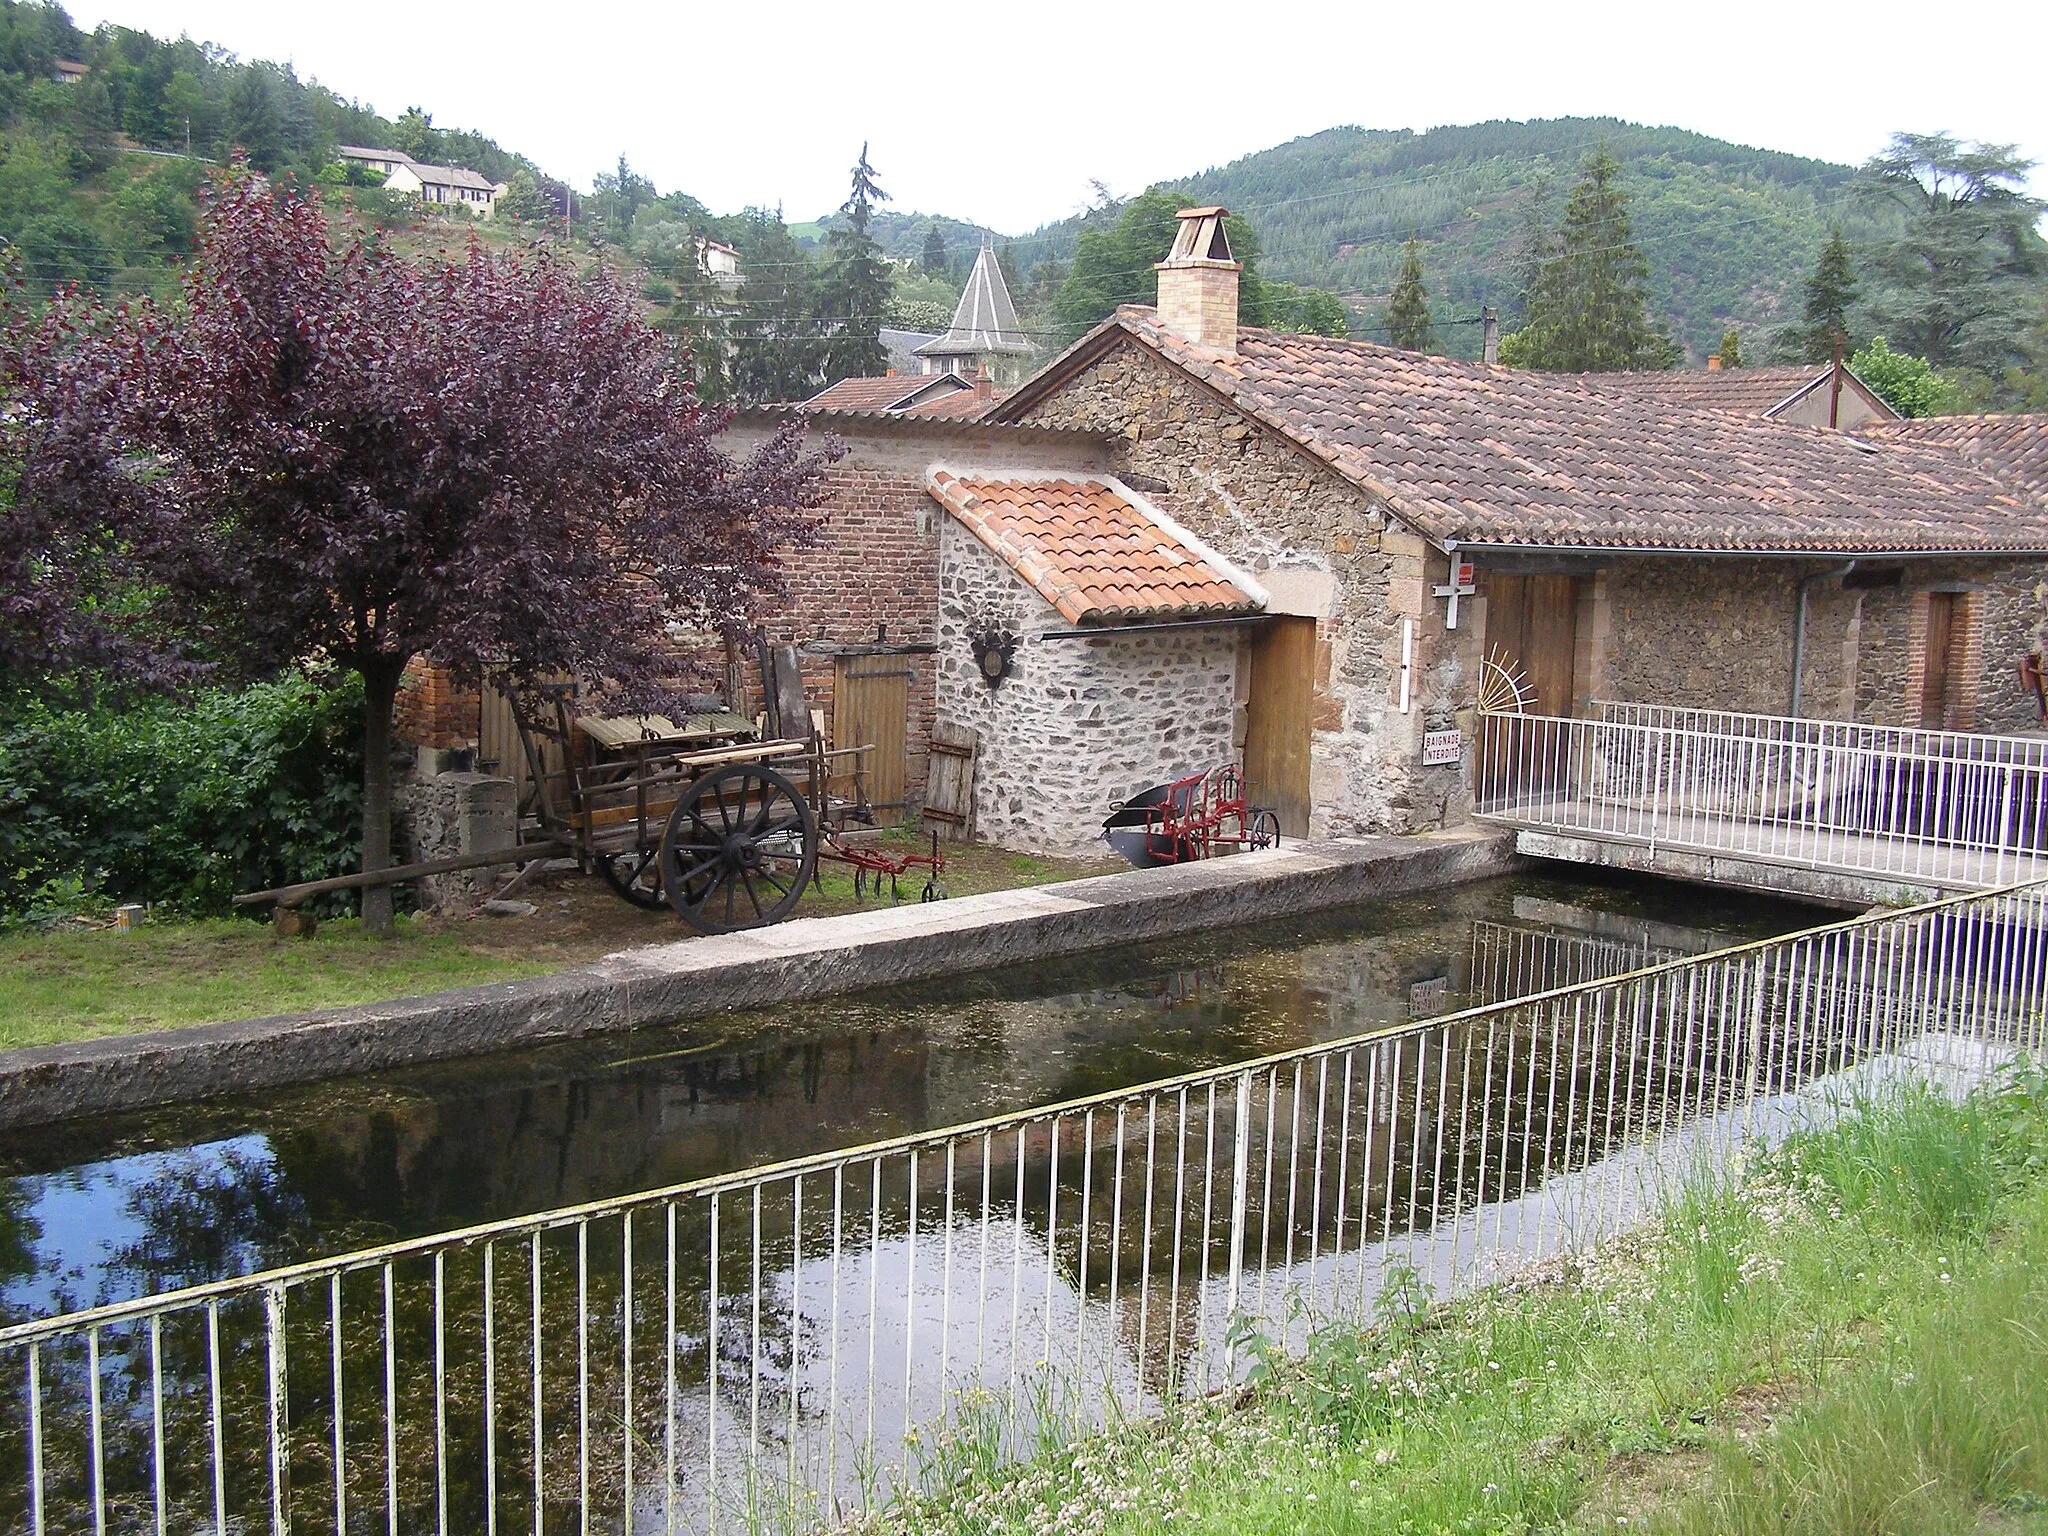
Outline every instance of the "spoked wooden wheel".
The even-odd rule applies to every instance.
[[[777,923],[796,907],[815,866],[818,834],[810,808],[796,785],[770,767],[736,763],[696,779],[675,806],[665,827],[660,850],[661,881],[667,900],[688,924],[710,934]]]
[[[663,890],[659,843],[644,847],[630,847],[596,854],[597,872],[616,893],[635,906],[648,910],[659,910],[667,905]]]

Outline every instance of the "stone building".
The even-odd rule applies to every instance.
[[[835,745],[874,744],[872,798],[910,815],[922,801],[935,726],[975,733],[977,830],[997,842],[1061,851],[1088,848],[1111,805],[1157,782],[1233,759],[1290,836],[1422,831],[1465,817],[1483,663],[1520,682],[1535,713],[1574,716],[1608,700],[1990,731],[2039,727],[2043,703],[2020,679],[2048,624],[2048,418],[1984,418],[1815,424],[1776,407],[1856,391],[1832,370],[1685,389],[1631,377],[1544,375],[1237,325],[1237,280],[1220,209],[1192,209],[1159,273],[1159,308],[1123,308],[1005,398],[908,379],[861,384],[871,395],[740,413],[727,450],[742,455],[797,409],[847,450],[827,475],[816,543],[786,552],[787,593],[762,615],[769,639],[799,648],[809,700]],[[425,675],[410,683],[403,729],[422,744],[486,746],[487,718]]]
[[[977,736],[976,825],[979,836],[1006,846],[1065,853],[1097,846],[1108,809],[1147,788],[1236,758],[1240,625],[1264,607],[1264,589],[1132,489],[1110,477],[999,479],[935,466],[928,478],[932,496],[947,512],[940,531],[936,716]]]
[[[2039,650],[2048,604],[2048,512],[2009,462],[1877,422],[1858,435],[1670,396],[1637,380],[1524,373],[1343,340],[1267,333],[1236,325],[1237,264],[1230,259],[1219,209],[1196,209],[1159,274],[1159,309],[1122,309],[986,414],[985,419],[1099,433],[1114,443],[1113,473],[1171,507],[1176,518],[1267,590],[1266,620],[1243,644],[1246,776],[1316,833],[1420,830],[1458,819],[1470,801],[1466,767],[1424,764],[1424,734],[1474,726],[1481,661],[1491,654],[1525,677],[1536,710],[1567,716],[1609,699],[1984,730],[2038,725],[2039,705],[2019,684],[2019,661]]]

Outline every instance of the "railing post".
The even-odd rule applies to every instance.
[[[1250,1139],[1252,1074],[1247,1072],[1240,1075],[1237,1083],[1232,1167],[1230,1246],[1227,1278],[1226,1331],[1234,1322],[1239,1306],[1247,1215]],[[1227,1343],[1225,1359],[1226,1381],[1230,1376],[1234,1365],[1231,1348]]]

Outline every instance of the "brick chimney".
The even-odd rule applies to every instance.
[[[1233,259],[1223,224],[1228,214],[1221,206],[1180,210],[1178,235],[1167,259],[1158,264],[1158,311],[1160,323],[1195,345],[1226,353],[1235,353],[1237,347],[1240,264]]]
[[[1719,372],[1723,370],[1723,357],[1719,354],[1708,355],[1706,367],[1708,372]]]

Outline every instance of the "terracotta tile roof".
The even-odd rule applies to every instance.
[[[2037,503],[2048,507],[2048,413],[1973,415],[1934,417],[1863,426],[1858,434],[1883,442],[1931,445],[1950,450],[1974,465],[2018,486]]]
[[[1584,374],[1572,376],[1589,388],[1619,390],[1675,404],[1734,411],[1747,415],[1764,415],[1831,371],[1826,367],[1744,368],[1714,372],[1699,369],[1627,373]]]
[[[995,408],[991,420],[1020,420],[1078,370],[1127,338],[1139,342],[1385,503],[1393,514],[1435,542],[1706,552],[2048,552],[2048,513],[1948,448],[1871,438],[1660,401],[1579,378],[1460,363],[1362,342],[1244,330],[1235,356],[1196,348],[1160,325],[1152,309],[1127,306]]]
[[[1071,623],[1171,619],[1258,611],[1265,599],[1254,583],[1128,488],[1107,479],[994,480],[962,477],[936,466],[927,477],[932,496]]]
[[[901,414],[918,417],[935,417],[949,419],[972,419],[992,408],[1004,395],[982,396],[969,389],[913,405],[904,409]]]
[[[1646,399],[1700,409],[1720,409],[1755,416],[1769,416],[1815,388],[1826,387],[1832,373],[1830,364],[1782,367],[1583,374],[1566,376],[1594,390],[1632,393]],[[1845,367],[1844,388],[1862,395],[1871,407],[1888,417],[1894,415],[1887,404]]]
[[[802,402],[807,408],[825,410],[899,410],[910,404],[962,393],[972,397],[973,391],[970,382],[946,374],[900,376],[854,377],[842,379]]]

